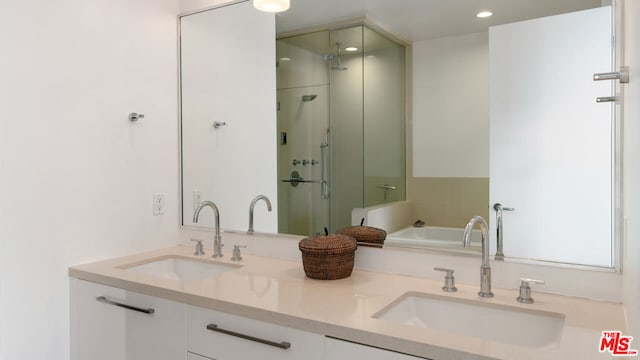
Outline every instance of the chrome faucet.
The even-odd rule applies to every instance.
[[[249,227],[247,233],[249,234],[253,234],[254,232],[253,224],[254,222],[254,208],[257,202],[261,200],[265,200],[264,201],[267,205],[268,211],[271,212],[272,210],[272,206],[270,201],[269,198],[264,195],[257,195],[252,201],[250,205],[249,214]]]
[[[489,245],[488,226],[485,220],[480,216],[474,216],[467,224],[464,231],[463,244],[466,248],[470,246],[470,238],[472,230],[475,224],[479,225],[481,233],[482,257],[482,265],[480,270],[481,278],[481,288],[478,294],[480,297],[489,298],[494,296],[491,290],[491,269],[489,263]]]
[[[503,245],[503,211],[514,211],[514,208],[504,207],[501,203],[496,203],[493,207],[496,212],[496,220],[497,242],[497,250],[494,259],[497,260],[504,260]]]
[[[205,207],[209,207],[213,210],[215,217],[215,228],[214,243],[213,248],[214,252],[212,256],[214,258],[219,258],[223,257],[222,251],[222,246],[223,246],[221,238],[220,231],[219,211],[217,206],[213,202],[209,201],[204,201],[199,205],[194,214],[193,220],[194,224],[198,222],[199,215],[201,211]]]

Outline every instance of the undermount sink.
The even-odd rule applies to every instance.
[[[204,260],[198,260],[180,257],[164,257],[155,259],[142,263],[138,263],[121,267],[123,269],[129,271],[150,275],[166,279],[178,280],[187,282],[196,281],[228,271],[237,269],[242,266],[237,265],[209,262]]]
[[[509,344],[536,348],[553,347],[559,342],[564,325],[564,315],[556,313],[490,303],[415,292],[408,292],[375,314],[374,318],[392,322],[460,335],[486,339]]]

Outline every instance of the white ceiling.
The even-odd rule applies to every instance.
[[[382,28],[403,39],[412,42],[447,36],[485,31],[490,26],[586,9],[600,6],[608,0],[598,0],[291,0],[291,8],[287,11],[277,15],[277,32],[282,33],[364,16]],[[490,10],[495,13],[492,17],[484,19],[475,18],[475,14],[482,10]]]

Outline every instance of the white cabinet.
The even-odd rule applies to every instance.
[[[339,360],[343,359],[390,360],[416,360],[421,358],[373,347],[327,337],[322,334],[317,334],[238,316],[170,301],[125,290],[77,279],[71,279],[71,313],[72,343],[71,360],[246,360],[250,359],[273,360]]]
[[[200,355],[189,352],[187,354],[187,360],[216,360],[211,358],[207,357],[204,357]]]
[[[362,359],[367,360],[412,360],[425,359],[382,349],[341,340],[326,337],[325,342],[326,360],[351,359],[356,360]]]
[[[184,334],[185,305],[112,287],[85,281],[72,279],[77,282],[72,288],[72,316],[75,321],[72,325],[72,360],[144,360],[148,359],[159,360],[171,360],[182,359],[186,357]]]
[[[241,317],[201,308],[187,306],[187,347],[189,351],[218,360],[243,360],[247,359],[276,360],[300,360],[324,360],[324,336]]]

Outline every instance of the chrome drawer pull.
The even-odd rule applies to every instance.
[[[233,336],[271,346],[277,347],[283,349],[289,349],[292,345],[288,342],[275,342],[255,337],[248,335],[243,334],[232,331],[219,328],[216,324],[210,324],[206,326],[207,330],[222,333],[228,335]]]
[[[108,304],[116,306],[135,311],[140,312],[147,314],[154,314],[155,310],[152,308],[141,308],[126,304],[121,303],[107,299],[105,296],[100,296],[96,298],[97,301]]]

